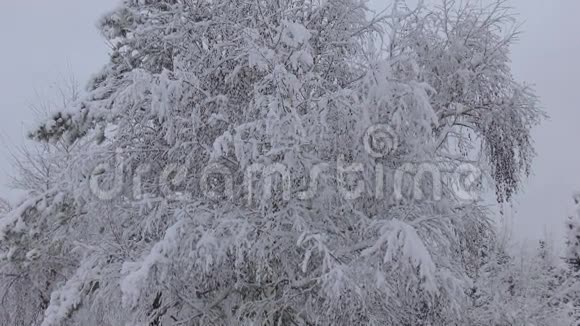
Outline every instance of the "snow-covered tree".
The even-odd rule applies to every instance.
[[[68,246],[63,245],[63,223],[44,223],[39,220],[34,222],[34,230],[29,237],[24,237],[5,234],[0,245],[4,253],[0,265],[0,293],[2,297],[2,304],[0,308],[0,325],[37,325],[43,320],[44,312],[50,301],[51,294],[70,272],[75,270],[77,261],[71,257]],[[76,150],[83,142],[70,145],[60,141],[49,143],[26,144],[11,150],[15,173],[11,178],[10,187],[26,193],[23,205],[30,201],[40,205],[42,197],[63,182],[63,172],[69,170]],[[78,99],[81,93],[74,78],[70,77],[61,80],[50,88],[52,96],[39,97],[29,108],[39,119],[45,120],[53,111],[65,108]],[[3,213],[0,207],[0,214],[5,213],[7,217],[1,221],[8,221],[11,214],[23,214],[17,210],[22,209],[22,205],[18,205],[13,212],[8,206]]]
[[[580,194],[578,194],[573,197],[575,206],[574,212],[569,216],[566,225],[566,258],[570,266],[572,271],[576,272],[580,272]]]
[[[565,260],[569,267],[568,278],[575,281],[575,285],[574,290],[569,297],[570,303],[575,307],[576,325],[580,322],[580,194],[575,194],[573,197],[574,205],[573,212],[568,217],[566,224],[566,247]]]
[[[31,260],[64,258],[73,266],[53,291],[41,325],[377,325],[465,325],[469,318],[468,289],[493,232],[487,211],[458,187],[455,176],[460,175],[460,187],[480,174],[492,178],[500,201],[509,200],[528,171],[533,154],[529,130],[542,118],[532,91],[512,79],[508,53],[517,32],[505,31],[512,17],[501,1],[489,7],[443,1],[441,6],[407,7],[403,1],[395,1],[389,10],[373,15],[362,0],[127,0],[100,21],[100,28],[114,50],[110,61],[90,83],[87,95],[41,125],[31,136],[39,141],[90,144],[71,154],[70,164],[58,171],[55,186],[27,200],[0,220],[0,246],[10,264],[26,266]],[[430,178],[384,193],[401,175],[426,172]]]
[[[36,142],[32,144],[26,143],[17,147],[8,149],[15,172],[10,179],[10,185],[13,189],[32,193],[38,195],[50,190],[59,180],[61,171],[68,169],[67,165],[73,157],[72,153],[81,142],[73,144],[69,144],[62,141]],[[44,121],[55,112],[68,107],[81,97],[82,92],[77,81],[72,73],[68,73],[67,77],[63,77],[53,83],[43,92],[37,91],[34,102],[30,104],[29,109],[37,119]],[[44,94],[47,90],[50,94]]]
[[[544,242],[540,248],[532,251],[528,250],[516,250],[516,255],[510,255],[506,253],[505,245],[500,243],[490,254],[490,258],[483,266],[481,272],[474,281],[474,288],[471,294],[472,305],[468,314],[470,320],[466,325],[559,325],[564,326],[573,325],[574,319],[574,310],[568,299],[573,293],[574,281],[566,277],[566,270],[553,247]]]

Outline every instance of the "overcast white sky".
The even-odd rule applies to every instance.
[[[544,108],[552,118],[535,131],[538,155],[534,170],[534,176],[527,182],[526,191],[518,197],[509,213],[514,216],[513,225],[514,232],[520,239],[541,237],[545,230],[560,236],[571,202],[571,194],[580,189],[580,149],[577,145],[580,140],[580,69],[580,18],[580,0],[512,0],[524,23],[524,32],[519,43],[513,49],[513,67],[516,78],[535,84]],[[34,119],[27,106],[34,101],[35,91],[50,92],[47,87],[61,75],[66,73],[69,65],[76,78],[83,83],[106,62],[108,49],[94,25],[102,13],[114,8],[119,0],[40,0],[12,1],[0,0],[0,113],[0,134],[4,141],[14,144],[20,144]],[[0,184],[6,184],[9,169],[7,150],[0,142]],[[0,187],[0,196],[15,198],[5,187]],[[374,0],[374,5],[378,7],[384,4],[386,0]]]

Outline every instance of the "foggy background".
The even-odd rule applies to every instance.
[[[550,232],[558,242],[563,242],[564,222],[570,211],[573,193],[580,190],[580,129],[577,125],[580,121],[580,19],[580,0],[513,0],[512,5],[523,23],[521,39],[513,48],[513,72],[517,79],[534,85],[543,107],[550,117],[534,133],[538,155],[534,165],[533,175],[526,184],[525,189],[510,206],[504,208],[506,220],[518,240],[535,240]],[[91,74],[96,73],[107,61],[108,47],[94,25],[102,14],[113,9],[120,0],[44,0],[10,1],[0,0],[0,196],[13,201],[21,196],[5,186],[11,172],[9,149],[22,144],[28,131],[35,125],[36,119],[29,106],[38,102],[37,95],[53,96],[55,91],[51,86],[60,79],[73,75],[83,88]],[[374,8],[384,7],[387,2],[383,0],[372,0]]]

